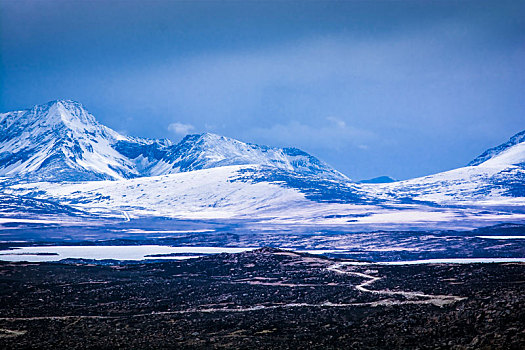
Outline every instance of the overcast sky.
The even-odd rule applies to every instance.
[[[0,0],[0,112],[26,108],[55,99],[72,99],[81,102],[101,123],[129,135],[179,140],[187,133],[212,132],[246,141],[274,146],[295,146],[317,156],[355,180],[384,175],[402,179],[443,171],[464,165],[487,148],[503,142],[525,128],[525,1],[345,1],[256,2],[94,1],[30,1]]]

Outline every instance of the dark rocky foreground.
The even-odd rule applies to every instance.
[[[0,263],[0,349],[34,348],[75,349],[134,348],[138,349],[185,348],[236,348],[410,349],[525,349],[525,264],[418,265],[404,266],[362,265],[345,265],[333,260],[263,248],[254,252],[231,255],[224,254],[183,261],[140,264],[120,264],[108,265],[32,263]]]

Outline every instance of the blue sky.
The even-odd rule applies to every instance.
[[[296,146],[324,160],[354,179],[388,175],[401,179],[424,175],[463,166],[486,149],[502,142],[525,128],[525,1],[324,1],[280,2],[68,1],[22,1],[0,0],[0,112],[19,109],[61,98],[79,100],[105,125],[131,135],[179,140],[185,133],[213,132],[246,141],[277,146]]]

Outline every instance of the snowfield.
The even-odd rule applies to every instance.
[[[96,215],[118,217],[133,218],[151,216],[185,219],[249,219],[270,224],[296,224],[313,225],[317,224],[382,226],[387,225],[428,225],[451,222],[461,226],[460,222],[465,221],[465,227],[471,227],[466,222],[470,219],[483,225],[506,221],[514,221],[525,220],[525,213],[493,210],[487,211],[485,207],[435,207],[423,204],[404,204],[389,200],[382,204],[360,204],[325,202],[310,200],[298,189],[285,186],[278,182],[255,182],[242,180],[243,169],[257,169],[258,165],[241,165],[221,167],[168,175],[130,179],[67,183],[45,182],[15,185],[7,189],[8,193],[56,201]]]
[[[521,179],[525,177],[525,170],[519,166],[509,165],[497,167],[493,166],[480,165],[461,168],[424,177],[384,184],[362,184],[364,189],[385,200],[403,197],[409,197],[416,200],[433,202],[441,204],[489,204],[525,204],[523,197],[515,197],[507,195],[507,189],[503,183],[499,186],[493,186],[497,182],[504,182],[505,178],[509,179],[520,179],[518,186],[525,186]]]
[[[22,196],[37,191],[44,191],[46,195],[37,195],[41,197],[58,199],[63,203],[71,204],[94,213],[106,214],[115,211],[124,211],[131,216],[162,216],[178,218],[230,218],[241,215],[252,215],[257,212],[264,216],[264,211],[276,211],[290,207],[298,207],[309,204],[302,194],[292,189],[283,189],[278,184],[262,183],[251,184],[232,181],[237,175],[237,170],[247,166],[229,166],[175,174],[114,181],[96,181],[64,184],[58,183],[39,183],[14,186]]]

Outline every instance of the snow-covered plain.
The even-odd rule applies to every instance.
[[[44,182],[15,185],[5,189],[8,193],[56,201],[101,216],[122,217],[123,212],[130,218],[150,216],[200,220],[205,219],[251,219],[270,224],[300,224],[309,225],[322,224],[345,225],[430,225],[437,223],[456,222],[460,223],[470,219],[480,223],[476,226],[488,225],[499,222],[525,220],[525,212],[500,211],[496,210],[487,211],[485,207],[438,207],[421,204],[403,204],[392,201],[387,204],[358,204],[316,201],[308,199],[300,189],[284,186],[278,182],[266,182],[240,181],[242,171],[248,169],[258,169],[258,165],[237,165],[192,171],[182,173],[142,178],[71,183]]]

